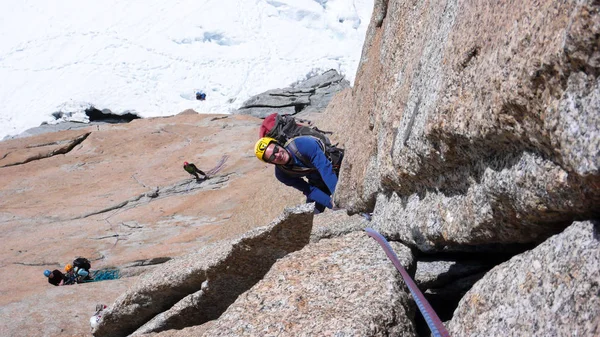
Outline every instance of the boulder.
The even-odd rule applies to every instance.
[[[510,260],[494,268],[472,287],[460,302],[448,327],[452,336],[495,336],[504,335],[527,336],[597,336],[600,332],[600,233],[600,226],[598,222],[575,222],[563,232],[552,237],[531,251],[515,256]]]
[[[302,89],[286,88],[284,89],[273,89],[252,97],[243,103],[240,109],[246,109],[256,107],[268,107],[277,108],[289,106],[300,106],[308,105],[310,102],[309,97],[312,92],[312,89]]]
[[[318,214],[314,217],[313,227],[310,239],[311,243],[317,242],[325,238],[335,238],[356,231],[362,231],[369,225],[369,221],[359,215],[348,215],[345,210],[339,210],[333,211],[327,210],[326,212]]]
[[[271,335],[302,336],[416,336],[413,321],[415,307],[400,276],[377,243],[363,232],[356,232],[338,238],[324,239],[286,257],[277,262],[265,277],[227,309],[202,336],[248,336]],[[392,246],[404,266],[409,267],[413,262],[412,254],[407,247],[393,242]]]
[[[276,112],[282,115],[302,113],[318,113],[323,112],[335,94],[345,88],[349,87],[349,82],[335,70],[330,70],[320,75],[314,76],[283,89],[273,89],[252,97],[245,101],[239,109],[233,113],[240,114],[248,114],[257,117],[264,118],[269,115]]]

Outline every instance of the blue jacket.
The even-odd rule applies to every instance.
[[[303,163],[288,146],[286,148],[291,155],[291,162],[287,165],[276,165],[275,170],[275,175],[278,180],[288,186],[294,187],[303,193],[307,197],[307,201],[313,201],[332,209],[331,196],[334,193],[338,178],[334,172],[331,163],[328,159],[315,138],[308,136],[302,136],[294,139],[294,142],[299,153],[310,162],[310,166]],[[296,166],[307,168],[314,169],[305,173],[291,173],[285,168],[290,168]],[[330,191],[319,189],[316,185],[324,185]],[[308,182],[303,178],[307,178]]]

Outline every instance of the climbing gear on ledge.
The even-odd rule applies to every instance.
[[[86,280],[82,281],[85,283],[92,282],[96,282],[100,281],[109,280],[119,279],[120,277],[120,271],[117,269],[102,269],[100,270],[96,270],[91,273],[91,279]]]

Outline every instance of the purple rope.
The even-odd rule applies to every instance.
[[[377,241],[384,250],[386,254],[401,275],[409,289],[417,305],[429,327],[432,333],[436,337],[451,337],[439,318],[431,306],[407,272],[402,266],[398,258],[385,238],[378,232],[370,228],[366,228],[365,230],[367,234]]]
[[[219,161],[216,166],[206,172],[207,177],[208,176],[212,176],[218,172],[223,168],[225,163],[229,157],[228,155],[223,155]]]

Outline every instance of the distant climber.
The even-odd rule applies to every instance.
[[[325,208],[333,208],[331,196],[335,191],[338,178],[331,160],[326,153],[327,148],[319,139],[311,136],[301,136],[292,139],[283,146],[274,138],[266,137],[259,139],[255,146],[255,154],[259,160],[275,165],[275,175],[278,180],[288,186],[293,187],[302,192],[307,197],[306,202],[315,202],[315,213],[323,212]],[[338,168],[343,156],[343,152],[341,157],[336,159]]]
[[[63,279],[63,285],[71,285],[76,283],[76,276],[73,270],[73,266],[71,264],[67,264],[65,267],[65,273]]]
[[[197,91],[196,94],[196,99],[202,101],[204,101],[206,99],[206,95],[205,93],[201,91]]]
[[[91,263],[87,258],[81,257],[76,257],[72,263],[65,266],[65,272],[63,285],[70,285],[92,280],[90,273]]]
[[[92,280],[91,276],[89,275],[89,271],[79,267],[74,267],[73,270],[74,282],[77,283],[83,283],[81,282]]]
[[[203,171],[199,169],[192,163],[184,162],[184,166],[183,167],[185,171],[192,175],[196,178],[196,181],[199,181],[207,179],[208,177]],[[204,175],[203,176],[202,180],[198,175],[198,173],[202,175]]]
[[[53,285],[58,286],[64,281],[65,275],[60,271],[56,269],[51,272],[50,270],[46,270],[44,271],[44,275],[48,278],[48,282]]]

